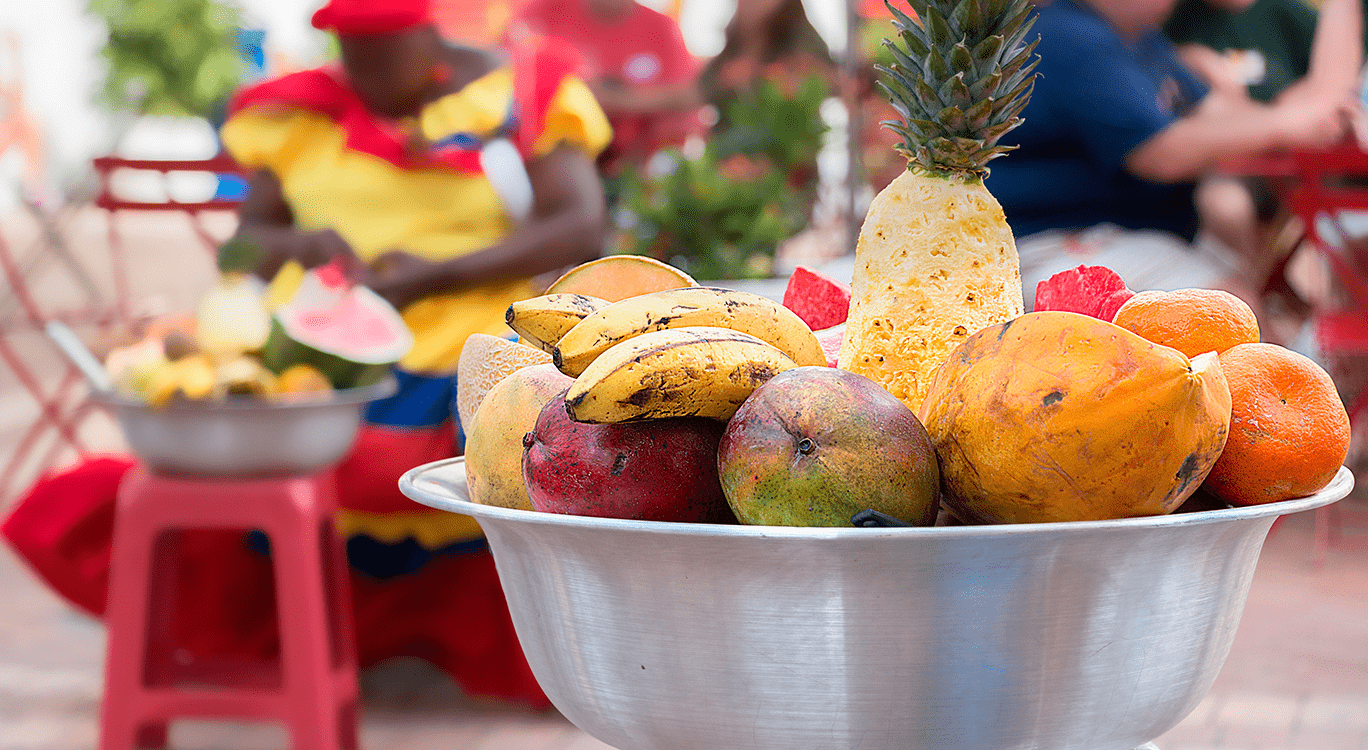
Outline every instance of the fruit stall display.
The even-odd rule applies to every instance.
[[[576,725],[610,745],[630,750],[694,747],[1131,750],[1165,733],[1198,706],[1230,649],[1263,538],[1277,515],[1320,507],[1348,494],[1348,417],[1327,374],[1306,357],[1264,342],[1247,305],[1217,290],[1133,291],[1108,268],[1079,266],[1039,283],[1034,311],[1024,311],[1014,236],[982,178],[1025,104],[1032,84],[1031,4],[1026,0],[911,0],[918,22],[891,4],[897,35],[884,76],[908,168],[874,199],[861,231],[850,286],[806,268],[794,273],[781,303],[654,272],[660,286],[604,297],[620,277],[641,281],[645,260],[617,255],[570,272],[545,295],[510,306],[507,318],[519,341],[473,336],[462,353],[457,386],[467,437],[465,457],[414,468],[400,489],[427,505],[477,517],[489,540],[524,652],[551,701]]]
[[[1260,341],[1257,322],[1245,303],[1219,290],[1131,291],[1110,269],[1078,267],[1039,284],[1036,310],[1024,312],[1015,241],[999,204],[983,185],[989,162],[1010,150],[998,141],[1017,125],[1034,83],[1033,9],[1025,0],[913,0],[908,13],[890,4],[896,36],[887,42],[881,85],[902,119],[889,123],[908,168],[873,199],[858,239],[850,288],[805,269],[794,274],[782,304],[741,292],[704,287],[623,255],[571,271],[545,295],[510,306],[507,319],[523,347],[549,353],[551,367],[509,368],[511,383],[492,399],[469,393],[493,381],[459,378],[460,400],[474,406],[466,449],[473,501],[562,512],[667,520],[732,519],[798,525],[850,525],[850,510],[873,509],[906,523],[933,523],[941,513],[958,524],[1101,520],[1172,513],[1202,488],[1220,503],[1247,504],[1306,496],[1329,484],[1348,453],[1348,417],[1327,374],[1305,357]],[[658,274],[659,289],[639,285],[608,300],[593,292],[615,288],[615,277],[641,279],[643,268]],[[678,498],[679,517],[671,516],[651,494],[663,486],[692,488],[698,495]],[[715,457],[717,476],[692,462],[672,475],[663,457],[697,453]],[[919,496],[890,513],[881,504],[912,489]],[[500,413],[498,430],[482,430],[484,408]],[[524,485],[492,476],[520,465]],[[713,420],[724,429],[685,429],[688,421]],[[731,517],[711,507],[724,495]],[[520,442],[494,431],[526,431]]]
[[[1040,283],[1037,310],[977,330],[958,344],[927,378],[926,397],[910,405],[873,379],[842,366],[853,299],[846,286],[807,267],[794,272],[782,304],[743,291],[697,286],[673,274],[659,277],[660,289],[612,301],[576,292],[574,279],[550,293],[513,304],[506,317],[520,340],[473,337],[462,357],[457,396],[467,434],[466,459],[472,500],[490,505],[624,519],[849,527],[856,513],[869,509],[908,524],[998,523],[1101,520],[1172,513],[1196,496],[1195,507],[1257,504],[1310,495],[1330,483],[1348,451],[1348,419],[1331,380],[1312,360],[1259,340],[1258,325],[1246,304],[1224,291],[1131,292],[1109,268],[1080,266]],[[573,272],[584,285],[614,286],[609,280],[651,260],[615,255]]]
[[[201,296],[192,315],[154,320],[139,341],[109,351],[105,362],[116,395],[160,410],[179,402],[217,403],[245,399],[269,401],[331,398],[336,391],[364,388],[380,381],[412,345],[412,337],[398,312],[371,290],[349,284],[338,266],[326,266],[307,273],[280,275],[269,287],[258,278],[240,270],[224,270],[216,284]],[[231,242],[220,254],[223,259],[235,252]]]

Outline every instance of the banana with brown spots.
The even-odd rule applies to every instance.
[[[819,342],[809,327],[795,314],[780,304],[762,296],[737,290],[708,287],[688,287],[635,296],[612,304],[587,317],[563,336],[552,353],[554,363],[567,375],[577,377],[598,357],[616,344],[649,332],[691,326],[706,326],[731,329],[752,335],[781,350],[799,365],[825,366],[826,358]]]
[[[520,337],[520,342],[551,353],[561,338],[581,321],[611,304],[601,299],[585,295],[566,293],[555,293],[513,302],[506,311],[506,322]]]
[[[674,417],[696,416],[728,420],[755,389],[778,373],[799,366],[790,356],[771,344],[749,334],[727,328],[694,326],[647,332],[618,343],[596,357],[570,387],[565,398],[567,412],[576,422],[615,423]]]

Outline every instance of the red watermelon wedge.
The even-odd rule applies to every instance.
[[[848,285],[805,266],[798,266],[791,275],[785,291],[782,304],[797,315],[814,331],[820,331],[844,323],[848,316],[852,290]]]
[[[1037,285],[1033,311],[1061,311],[1078,313],[1111,322],[1119,308],[1135,294],[1116,272],[1103,266],[1081,266],[1057,273]]]

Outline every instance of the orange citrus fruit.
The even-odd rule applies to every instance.
[[[1350,421],[1330,375],[1309,358],[1274,344],[1253,343],[1234,346],[1218,356],[1233,399],[1230,431],[1223,452],[1205,481],[1204,489],[1234,505],[1255,505],[1309,495],[1327,486],[1347,457],[1350,435]]]
[[[1115,324],[1131,331],[1154,343],[1172,347],[1191,357],[1210,351],[1221,352],[1239,344],[1256,343],[1261,339],[1258,322],[1250,306],[1234,295],[1223,291],[1206,289],[1183,289],[1171,292],[1146,291],[1136,294],[1118,310],[1113,320]]]
[[[470,433],[477,408],[491,388],[514,371],[524,367],[552,362],[551,355],[536,348],[507,339],[486,334],[476,333],[470,335],[463,346],[457,368],[457,414],[465,434]]]

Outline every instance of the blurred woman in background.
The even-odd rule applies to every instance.
[[[596,257],[601,252],[605,207],[593,160],[611,135],[605,118],[587,85],[575,75],[575,51],[552,44],[519,47],[507,52],[451,46],[439,37],[430,14],[430,0],[332,0],[313,16],[313,25],[337,33],[343,64],[294,73],[248,87],[233,103],[221,136],[230,154],[251,171],[250,192],[241,206],[238,236],[258,248],[256,272],[279,288],[299,283],[305,269],[343,258],[359,279],[395,305],[414,334],[415,347],[398,365],[399,394],[371,405],[352,453],[338,466],[339,528],[347,540],[360,666],[399,656],[422,657],[449,673],[465,691],[542,708],[549,704],[522,656],[494,566],[478,526],[471,518],[422,508],[397,491],[398,476],[413,466],[458,454],[460,427],[452,410],[456,364],[466,337],[475,333],[508,335],[503,312],[512,301],[535,294],[530,278]],[[100,459],[38,482],[6,521],[3,533],[32,566],[73,603],[97,616],[103,613],[115,491],[131,460]],[[235,654],[268,657],[278,653],[270,559],[264,546],[239,533],[191,530],[181,543],[177,644],[192,656]]]

